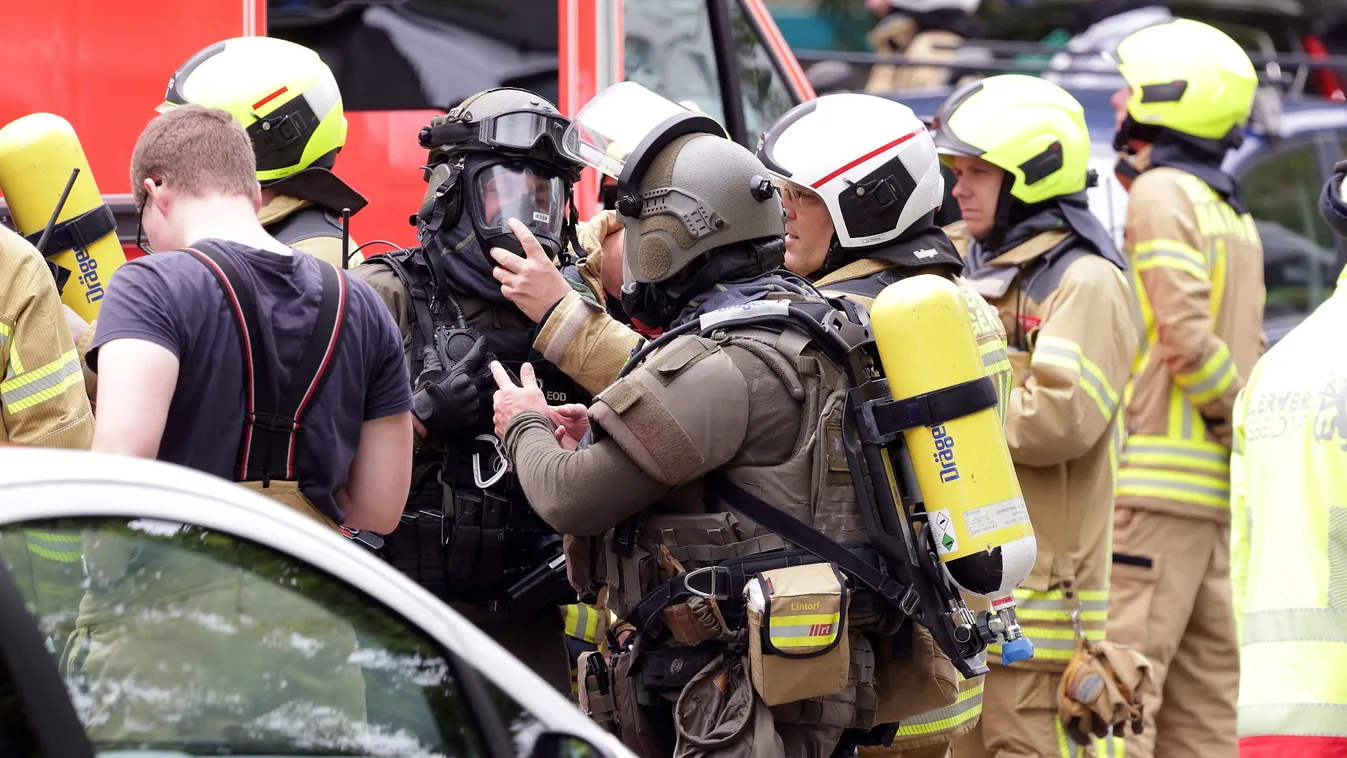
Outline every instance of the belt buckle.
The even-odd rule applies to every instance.
[[[730,576],[729,568],[722,566],[707,566],[690,571],[683,575],[683,584],[689,593],[705,599],[728,600],[728,583]],[[690,582],[693,577],[703,573],[710,573],[712,577],[711,589],[707,592],[701,591],[693,587]],[[717,584],[715,577],[723,573],[726,578],[726,592],[717,592]]]

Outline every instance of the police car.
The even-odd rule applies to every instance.
[[[316,522],[242,488],[198,472],[153,461],[65,451],[1,448],[0,458],[0,754],[60,758],[203,755],[532,756],[539,758],[628,758],[631,753],[473,625],[389,566]]]

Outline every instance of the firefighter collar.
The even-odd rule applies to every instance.
[[[269,226],[283,220],[292,214],[312,205],[311,201],[287,195],[277,195],[258,211],[258,218],[262,226]]]
[[[815,287],[824,287],[847,281],[866,277],[891,268],[902,269],[905,276],[932,268],[941,267],[956,275],[963,273],[964,263],[955,246],[940,227],[931,226],[910,237],[880,246],[860,249],[839,248],[839,252],[852,260],[827,274],[815,283]]]

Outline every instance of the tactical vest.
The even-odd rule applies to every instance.
[[[783,462],[770,465],[731,465],[715,473],[730,483],[747,490],[837,542],[854,545],[868,542],[864,521],[857,504],[850,471],[842,445],[841,433],[847,386],[841,371],[814,345],[812,339],[796,327],[738,327],[714,332],[709,338],[718,345],[740,347],[767,363],[802,403],[801,424],[794,452]],[[599,572],[609,587],[609,601],[620,616],[631,619],[631,612],[661,584],[657,561],[661,545],[689,571],[728,563],[747,566],[752,556],[782,550],[764,558],[801,562],[817,560],[767,528],[741,520],[699,481],[675,490],[665,501],[671,508],[648,511],[616,528]],[[669,381],[676,379],[660,369]],[[658,352],[650,360],[659,362]]]
[[[477,424],[457,434],[442,450],[421,445],[415,455],[412,488],[399,528],[387,538],[381,554],[398,569],[446,601],[525,610],[559,601],[567,586],[564,562],[560,561],[562,538],[531,509],[515,475],[506,471],[493,430],[490,404],[485,402]],[[369,263],[389,266],[407,290],[410,307],[410,374],[414,386],[424,367],[424,354],[439,329],[484,336],[491,355],[517,376],[523,363],[530,363],[549,404],[588,403],[592,398],[532,348],[537,329],[475,329],[468,324],[453,294],[435,286],[420,250],[413,249],[377,256]]]

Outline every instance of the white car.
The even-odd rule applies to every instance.
[[[40,755],[56,758],[207,755],[526,756],[541,758],[628,758],[633,754],[477,628],[384,562],[306,517],[235,485],[195,471],[154,461],[54,450],[0,448],[0,755]]]

